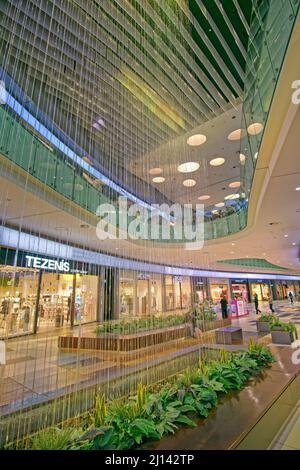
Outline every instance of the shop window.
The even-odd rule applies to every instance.
[[[36,305],[36,296],[38,280],[38,272],[27,269],[7,267],[3,266],[0,271],[0,337],[6,337],[28,333],[33,331],[34,316]]]
[[[166,310],[174,310],[174,299],[173,280],[173,276],[168,275],[166,276],[165,277],[165,286],[166,306]]]
[[[119,294],[120,302],[120,317],[130,317],[134,315],[134,284],[133,273],[121,270],[120,273]]]
[[[98,276],[94,275],[86,275],[76,274],[76,281],[75,302],[74,323],[86,323],[96,321],[97,317],[98,293]]]

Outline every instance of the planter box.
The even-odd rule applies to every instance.
[[[293,333],[284,331],[282,330],[273,330],[275,329],[271,330],[272,342],[272,343],[277,344],[284,344],[291,345],[295,340],[296,339]]]
[[[270,333],[271,329],[270,328],[270,322],[262,321],[257,321],[256,324],[258,333],[259,332],[266,332]]]
[[[159,329],[146,331],[134,334],[115,334],[109,333],[96,335],[91,333],[87,336],[80,337],[74,336],[58,336],[58,347],[66,349],[80,349],[97,350],[128,351],[138,350],[139,349],[188,337],[190,334],[190,324],[182,324],[184,325],[163,328]]]
[[[197,322],[197,326],[202,332],[214,330],[223,327],[232,325],[231,324],[231,318],[226,318],[228,319],[216,320],[208,321],[202,320],[198,320]]]

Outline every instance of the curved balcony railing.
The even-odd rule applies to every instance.
[[[241,152],[246,156],[242,170],[243,191],[238,201],[233,201],[217,214],[205,213],[204,220],[204,239],[209,240],[224,237],[240,231],[245,228],[247,224],[248,198],[251,188],[257,157],[265,128],[272,100],[288,44],[299,9],[300,0],[254,0],[252,18],[250,30],[243,105],[242,127],[245,131],[241,143]],[[95,215],[100,205],[110,203],[117,204],[117,194],[111,188],[107,188],[79,167],[58,149],[50,146],[36,135],[36,133],[14,114],[12,110],[4,105],[0,107],[0,152],[12,163],[23,169],[39,181],[82,208]],[[262,131],[258,133],[248,133],[250,124],[260,124]],[[153,241],[179,243],[179,239],[174,239],[171,231],[171,238],[167,240],[159,239]]]

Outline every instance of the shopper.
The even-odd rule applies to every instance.
[[[256,313],[256,314],[261,313],[261,310],[259,308],[259,304],[258,297],[257,293],[255,293],[254,298],[254,302]]]
[[[272,313],[276,312],[275,311],[273,307],[273,299],[271,294],[268,294],[268,297],[269,307]]]
[[[220,305],[221,303],[222,318],[224,319],[228,318],[228,304],[227,300],[225,296],[222,296],[221,298]]]
[[[294,302],[294,297],[292,292],[290,291],[288,295],[291,303],[292,306]]]

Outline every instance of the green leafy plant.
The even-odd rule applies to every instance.
[[[263,322],[274,323],[277,319],[278,317],[276,315],[270,314],[263,314],[256,320],[259,322]]]
[[[48,428],[39,432],[32,438],[31,447],[32,450],[64,450],[71,442],[76,440],[79,436],[81,430],[72,427],[70,428],[61,428],[56,427],[52,428]]]
[[[183,425],[194,426],[196,417],[207,418],[210,412],[218,403],[218,395],[233,390],[238,390],[242,388],[250,377],[256,374],[274,360],[273,356],[269,349],[251,338],[248,344],[248,350],[234,353],[223,350],[216,352],[215,359],[208,362],[200,361],[198,367],[189,367],[183,373],[179,374],[175,382],[166,384],[150,393],[142,383],[138,385],[136,394],[126,399],[122,398],[114,399],[106,404],[105,396],[98,393],[96,397],[94,410],[90,417],[91,425],[83,435],[78,429],[75,434],[71,428],[60,429],[56,428],[45,430],[32,438],[31,447],[37,449],[66,449],[75,450],[130,449],[150,439],[158,439],[169,433],[175,433],[178,427]]]
[[[114,428],[110,426],[104,426],[96,428],[93,427],[91,428],[70,445],[67,448],[67,450],[109,450],[113,448],[113,438]]]
[[[287,332],[294,334],[295,338],[297,339],[298,337],[296,325],[293,323],[292,322],[286,323],[283,322],[278,319],[276,319],[271,325],[271,330],[279,330]]]

